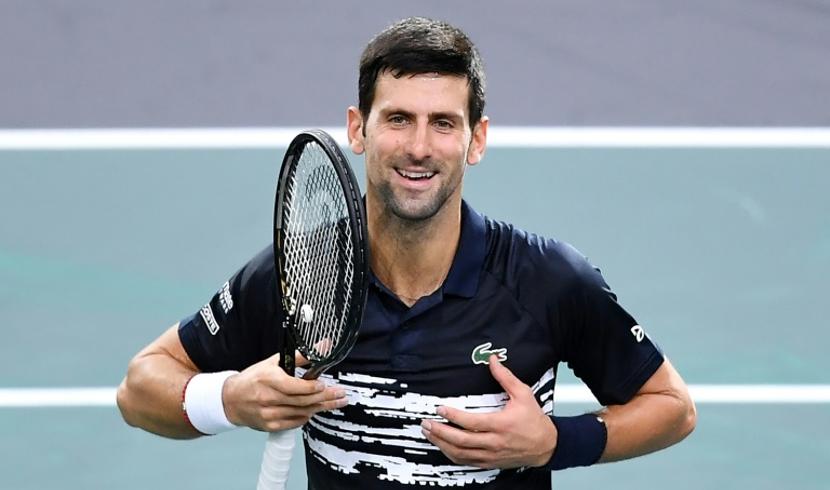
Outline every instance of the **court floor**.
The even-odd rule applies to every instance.
[[[619,298],[663,348],[689,384],[785,385],[830,383],[830,329],[824,313],[830,261],[830,148],[491,148],[482,164],[467,170],[464,196],[477,210],[535,232],[571,242],[599,266]],[[116,387],[132,355],[169,325],[198,309],[247,258],[269,242],[274,182],[282,151],[265,149],[0,151],[0,388]],[[112,406],[0,407],[0,489],[65,488],[253,488],[265,435],[247,429],[197,441],[168,441],[125,426]],[[667,451],[633,461],[555,473],[555,488],[754,488],[825,489],[830,442],[824,436],[830,428],[830,404],[781,401],[774,403],[700,403],[698,428],[688,441]],[[562,401],[556,411],[576,414],[594,405]],[[292,473],[292,488],[305,488],[302,470]],[[362,182],[361,160],[353,160]],[[578,383],[573,377],[563,376],[562,383]]]

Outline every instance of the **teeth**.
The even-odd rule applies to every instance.
[[[398,173],[406,178],[415,179],[431,178],[434,174],[434,172],[412,172],[404,170],[398,170]]]

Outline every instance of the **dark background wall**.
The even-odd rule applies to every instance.
[[[449,20],[466,30],[480,47],[489,75],[488,112],[496,125],[734,125],[761,126],[830,124],[827,100],[830,89],[830,0],[699,0],[650,0],[616,1],[585,0],[451,1],[392,2],[383,0],[283,2],[253,1],[0,0],[0,128],[253,126],[336,125],[344,120],[344,108],[356,100],[356,68],[359,52],[372,35],[398,18],[418,14]]]

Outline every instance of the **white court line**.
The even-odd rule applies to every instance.
[[[830,385],[723,385],[702,384],[690,386],[691,394],[696,403],[737,404],[795,404],[830,403]],[[14,388],[0,389],[0,408],[73,407],[106,407],[115,406],[116,388],[106,387],[90,387],[88,388]],[[555,387],[555,403],[596,403],[594,397],[584,385],[567,384]]]
[[[69,387],[67,388],[12,388],[0,389],[0,407],[78,407],[115,406],[116,388],[106,387]]]
[[[823,148],[830,148],[830,127],[775,127],[765,128],[731,127],[541,127],[493,126],[488,133],[488,147],[543,148]],[[0,151],[37,150],[189,149],[284,149],[293,137],[304,128],[296,127],[261,128],[135,128],[113,129],[14,129],[0,130]],[[342,145],[346,144],[345,127],[322,127]]]
[[[830,403],[830,385],[812,384],[698,384],[689,386],[690,394],[696,403],[741,404],[818,403]],[[570,384],[555,387],[555,402],[574,403],[595,402],[595,398],[584,385]]]

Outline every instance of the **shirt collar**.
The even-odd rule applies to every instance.
[[[486,252],[486,230],[484,217],[469,206],[466,201],[462,200],[461,209],[461,230],[457,250],[447,277],[441,290],[443,294],[449,294],[469,298],[475,295],[478,288],[480,273],[483,268]],[[380,282],[370,267],[370,281],[391,296],[395,296],[385,285]]]
[[[461,231],[458,245],[452,265],[443,287],[443,293],[470,298],[474,296],[478,288],[480,274],[483,267],[486,254],[486,231],[484,217],[469,206],[466,202],[462,200],[461,219]]]

